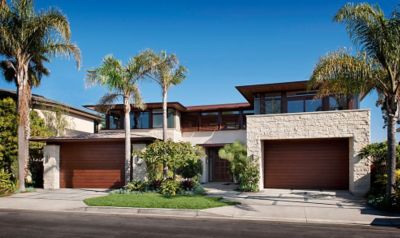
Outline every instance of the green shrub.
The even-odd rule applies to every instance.
[[[161,184],[160,189],[160,193],[164,196],[168,197],[175,196],[180,190],[180,183],[174,180],[170,179],[165,179]]]
[[[218,153],[221,158],[229,161],[230,163],[231,172],[236,180],[239,184],[239,188],[241,191],[252,192],[258,191],[259,175],[259,168],[258,164],[254,158],[247,156],[246,146],[241,143],[237,141],[233,143],[225,145]]]
[[[11,176],[13,176],[9,173],[7,173],[3,170],[0,170],[0,195],[11,193],[15,191],[15,185],[11,180]]]
[[[124,186],[124,190],[129,191],[127,192],[132,192],[136,191],[143,192],[147,190],[148,184],[144,181],[139,180],[135,180],[135,181],[130,182],[126,185]]]
[[[206,193],[205,190],[201,184],[197,183],[193,188],[193,193],[196,195],[204,195]]]
[[[199,158],[198,160],[190,160],[188,161],[183,165],[178,168],[176,172],[177,174],[182,176],[184,178],[189,179],[196,178],[202,174],[202,162]]]

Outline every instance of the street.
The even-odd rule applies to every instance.
[[[286,237],[322,237],[326,238],[333,237],[347,238],[356,237],[400,237],[400,229],[392,227],[380,227],[340,225],[307,224],[275,222],[210,219],[179,218],[163,217],[155,217],[95,214],[56,212],[21,211],[15,210],[0,210],[0,237],[121,237]]]

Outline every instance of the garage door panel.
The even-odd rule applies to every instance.
[[[119,142],[94,142],[92,143],[65,143],[61,145],[61,158],[60,162],[61,166],[60,179],[60,186],[70,188],[116,188],[124,185],[124,144]]]
[[[268,188],[290,188],[331,189],[348,189],[348,139],[318,139],[313,140],[288,140],[264,141],[264,186]]]

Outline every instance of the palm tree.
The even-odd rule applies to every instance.
[[[19,118],[18,123],[18,154],[19,176],[19,190],[24,192],[25,165],[29,155],[28,145],[30,133],[30,126],[29,116],[32,87],[39,86],[41,75],[47,75],[48,72],[43,65],[50,57],[62,55],[69,57],[73,56],[77,63],[78,69],[80,64],[80,52],[78,47],[74,44],[70,42],[71,34],[69,23],[65,15],[55,9],[51,9],[37,13],[34,8],[32,0],[12,0],[9,6],[3,1],[0,8],[0,53],[4,58],[2,65],[2,69],[11,74],[6,77],[15,81],[17,87],[18,101],[17,105]]]
[[[108,87],[109,93],[105,94],[100,100],[99,105],[99,109],[103,111],[108,111],[114,102],[121,99],[123,100],[125,117],[124,115],[125,143],[125,160],[132,164],[131,159],[131,149],[130,118],[131,104],[133,103],[136,108],[144,109],[144,105],[142,102],[141,95],[137,84],[139,80],[145,77],[150,70],[147,66],[144,55],[140,54],[130,59],[126,66],[122,64],[123,63],[112,56],[106,56],[103,60],[102,65],[97,69],[88,71],[86,80],[89,85],[96,84]],[[132,174],[132,167],[130,170],[130,174]]]
[[[163,141],[167,141],[167,127],[168,129],[167,118],[168,114],[167,107],[167,101],[168,91],[171,86],[180,84],[186,77],[186,68],[178,63],[180,62],[174,53],[169,55],[164,51],[162,51],[158,54],[149,49],[144,52],[146,54],[147,60],[153,70],[149,76],[156,82],[160,85],[162,92],[162,99],[163,121]],[[165,162],[163,165],[163,177],[167,179],[168,173],[168,167]]]
[[[152,72],[150,75],[151,78],[160,85],[162,91],[163,115],[163,140],[166,141],[167,139],[167,103],[168,91],[171,86],[180,84],[186,77],[186,68],[178,63],[180,62],[174,53],[169,55],[164,51],[162,51],[158,54],[157,54],[151,50],[148,50],[144,52],[152,68]]]
[[[310,87],[320,87],[319,96],[326,96],[332,94],[347,96],[357,94],[366,94],[372,90],[377,90],[379,97],[377,103],[381,106],[387,129],[388,152],[387,163],[387,169],[388,181],[386,189],[386,195],[389,200],[395,190],[396,148],[396,124],[399,119],[400,74],[400,16],[398,12],[394,12],[390,18],[386,18],[382,10],[377,6],[372,6],[366,3],[356,4],[348,3],[339,10],[334,18],[336,22],[344,23],[351,39],[360,50],[357,54],[353,55],[348,51],[344,50],[335,51],[320,59],[314,70],[310,80]]]

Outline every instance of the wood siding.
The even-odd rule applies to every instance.
[[[349,179],[349,143],[348,139],[309,139],[305,140],[288,140],[264,141],[264,188],[281,188],[304,189],[348,189]]]
[[[72,142],[70,143],[64,143],[61,145],[60,158],[60,184],[61,188],[117,188],[124,185],[124,142]]]

